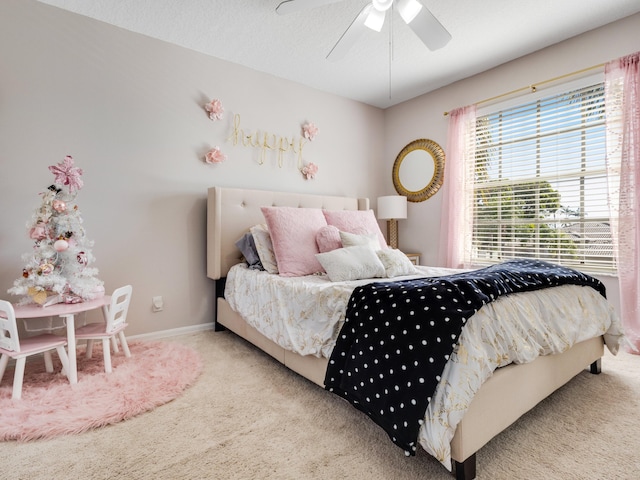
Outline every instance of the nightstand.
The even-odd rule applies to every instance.
[[[414,265],[419,265],[420,263],[420,254],[416,253],[405,253],[405,254]]]

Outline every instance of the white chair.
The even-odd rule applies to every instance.
[[[110,343],[113,345],[114,352],[118,353],[118,338],[126,357],[132,357],[124,333],[125,328],[128,326],[126,319],[132,293],[132,286],[128,285],[118,288],[113,292],[110,305],[103,307],[105,322],[95,323],[90,323],[76,329],[75,334],[77,340],[87,340],[86,354],[86,358],[92,358],[94,340],[102,340],[105,373],[111,373],[112,369]]]
[[[16,363],[13,384],[12,398],[17,400],[21,399],[26,357],[33,355],[43,353],[44,355],[46,372],[53,373],[53,366],[51,352],[55,349],[61,361],[63,373],[69,371],[68,357],[65,348],[67,341],[65,337],[49,334],[43,334],[22,339],[19,338],[15,314],[12,304],[0,299],[0,382],[3,377],[10,358],[16,359]]]

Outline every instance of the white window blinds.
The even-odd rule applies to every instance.
[[[599,83],[478,117],[476,125],[476,160],[472,185],[467,193],[474,201],[472,244],[472,264],[490,264],[513,258],[534,257],[586,271],[615,273],[607,194],[607,182],[605,161],[604,85]]]

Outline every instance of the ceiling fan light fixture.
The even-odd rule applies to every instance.
[[[404,21],[408,24],[415,19],[415,17],[419,14],[423,7],[423,6],[419,1],[415,0],[399,0],[398,5],[398,9],[400,14]]]
[[[369,28],[377,32],[381,32],[384,23],[385,17],[385,11],[381,11],[377,9],[374,4],[374,8],[370,8],[370,11],[366,19],[364,24]]]
[[[393,2],[393,0],[372,0],[372,4],[375,9],[379,11],[384,12],[390,8]]]

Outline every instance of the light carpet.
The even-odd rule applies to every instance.
[[[391,443],[385,433],[365,416],[342,400],[299,376],[229,332],[207,332],[173,338],[173,342],[194,347],[203,359],[203,373],[194,385],[173,401],[123,422],[79,434],[29,442],[0,442],[1,469],[14,479],[80,478],[85,479],[273,479],[452,480],[452,474],[423,451],[414,457],[405,457],[402,451]],[[605,355],[602,375],[592,375],[586,370],[485,446],[478,454],[478,478],[496,480],[637,479],[640,468],[640,357],[622,353],[617,357]]]
[[[78,349],[78,384],[70,385],[65,375],[60,373],[61,365],[57,354],[53,353],[54,363],[54,373],[46,373],[43,358],[34,358],[27,361],[21,400],[11,400],[14,368],[7,368],[0,389],[0,441],[15,440],[24,441],[40,438],[51,438],[59,435],[72,434],[122,421],[173,400],[195,381],[202,368],[202,362],[197,352],[189,347],[173,342],[130,342],[131,357],[127,359],[122,351],[112,355],[112,373],[105,374],[101,342],[97,342],[92,357],[87,360],[84,346]]]

